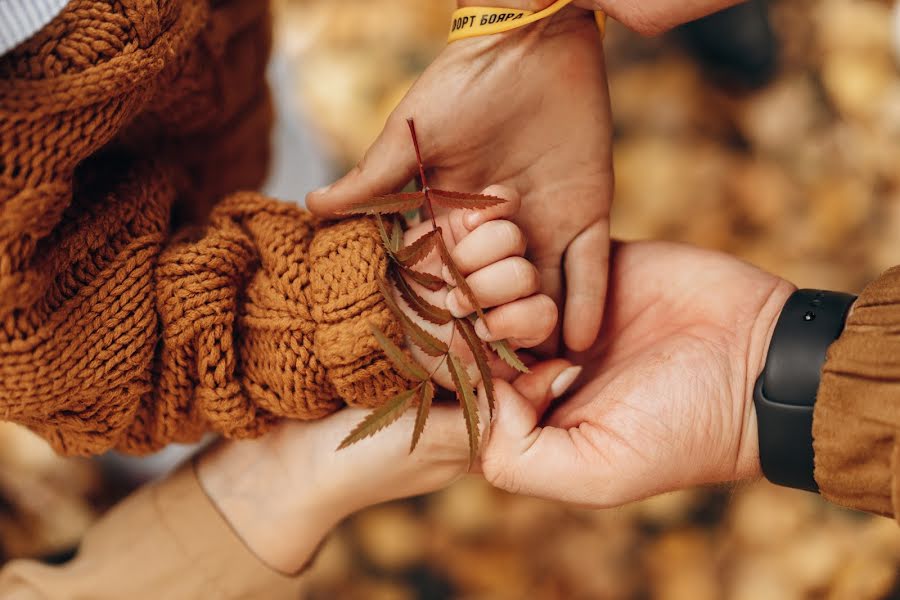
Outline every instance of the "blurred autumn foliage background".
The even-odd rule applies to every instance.
[[[804,286],[854,291],[900,260],[900,54],[893,36],[890,0],[781,0],[767,3],[778,54],[773,75],[741,86],[697,58],[697,29],[683,29],[655,39],[640,38],[611,22],[605,44],[614,114],[617,186],[612,230],[618,238],[661,238],[684,241],[733,253]],[[816,496],[759,483],[670,494],[614,510],[590,511],[499,493],[474,477],[432,496],[373,508],[349,520],[329,539],[309,576],[312,598],[412,599],[416,598],[748,600],[900,598],[900,528],[890,520],[861,515],[830,506]],[[335,175],[358,160],[417,75],[444,46],[452,0],[277,0],[277,55],[289,74],[289,107],[311,125]],[[94,462],[61,460],[25,431],[5,424],[0,427],[0,546],[4,556],[66,557],[84,530],[120,491]]]

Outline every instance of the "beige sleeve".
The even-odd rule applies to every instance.
[[[64,566],[51,566],[28,560],[10,562],[0,573],[0,597],[7,600],[89,598],[96,600],[127,598],[137,600],[141,599],[256,598],[276,599],[300,597],[301,578],[285,576],[267,567],[245,546],[218,512],[202,489],[192,467],[188,465],[169,478],[141,489],[115,507],[87,533],[76,557]]]

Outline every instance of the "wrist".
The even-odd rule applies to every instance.
[[[779,485],[812,491],[819,491],[814,476],[815,460],[812,433],[813,415],[828,349],[841,334],[848,312],[857,297],[848,294],[806,289],[794,292],[783,307],[769,345],[764,367],[754,386],[754,400],[757,416],[761,470],[768,480]]]
[[[750,334],[746,367],[745,385],[741,397],[742,426],[739,436],[739,444],[733,479],[737,480],[748,479],[757,479],[763,476],[760,462],[757,413],[753,397],[755,382],[764,369],[769,348],[782,310],[787,300],[797,289],[793,284],[779,278],[755,318]]]
[[[310,561],[326,536],[345,516],[339,505],[327,496],[327,486],[318,485],[313,476],[305,479],[296,475],[302,468],[298,463],[313,455],[312,448],[301,454],[295,447],[288,454],[282,446],[283,430],[279,429],[261,439],[236,442],[222,442],[198,457],[196,465],[198,479],[210,500],[251,552],[271,568],[286,574],[295,574]]]

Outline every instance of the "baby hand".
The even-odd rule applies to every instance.
[[[526,240],[520,228],[507,219],[515,215],[519,207],[519,198],[513,191],[494,185],[485,190],[484,194],[502,197],[507,202],[493,207],[479,210],[454,210],[435,218],[451,258],[468,285],[484,316],[475,322],[475,331],[483,342],[506,340],[512,349],[536,346],[549,337],[555,328],[558,316],[557,307],[550,297],[539,293],[540,281],[536,267],[525,258]],[[449,311],[453,317],[461,318],[476,312],[472,301],[459,287],[437,251],[432,251],[424,260],[414,266],[415,270],[439,277],[447,283],[448,288],[432,291],[405,276],[406,281],[419,296],[435,306]],[[452,352],[465,361],[474,384],[482,379],[473,364],[474,360],[463,339],[452,323],[437,325],[422,318],[403,300],[398,291],[395,295],[401,308],[413,322],[440,340],[449,344]],[[432,357],[420,349],[411,339],[407,345],[414,358],[433,375],[433,379],[443,387],[454,388],[443,357]],[[403,244],[408,246],[434,229],[429,219],[406,232]],[[491,365],[494,376],[510,376],[510,370],[503,367],[499,360],[493,360]]]

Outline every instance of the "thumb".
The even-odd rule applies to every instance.
[[[572,500],[567,492],[578,487],[580,462],[577,448],[568,430],[551,427],[539,427],[540,420],[552,401],[563,394],[580,373],[581,369],[564,360],[552,360],[541,364],[511,384],[501,381],[495,382],[496,407],[489,434],[482,453],[482,470],[486,479],[493,485],[510,492],[566,501]]]
[[[306,197],[306,206],[314,214],[321,217],[330,218],[351,206],[376,196],[395,192],[407,184],[418,170],[415,150],[406,121],[394,113],[388,120],[383,131],[367,151],[361,161],[343,177],[329,186],[309,193]]]

